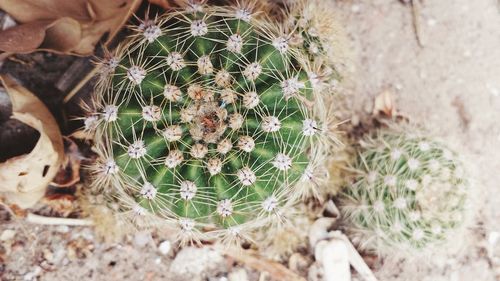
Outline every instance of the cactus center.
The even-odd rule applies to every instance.
[[[227,110],[219,106],[214,102],[202,102],[199,104],[195,105],[196,110],[196,114],[193,120],[190,124],[190,132],[194,140],[203,140],[208,143],[216,143],[224,133],[227,127],[225,121],[227,117]]]

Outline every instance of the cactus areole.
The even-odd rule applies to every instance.
[[[186,10],[172,12],[153,20],[144,21],[135,32],[102,67],[102,78],[96,92],[97,113],[89,114],[87,128],[93,121],[96,149],[102,157],[98,164],[99,177],[106,176],[108,180],[99,182],[115,188],[117,196],[137,216],[152,214],[167,221],[176,221],[185,231],[197,226],[219,229],[234,229],[239,226],[258,226],[292,199],[296,183],[302,179],[310,164],[311,151],[321,134],[311,106],[317,102],[308,71],[302,66],[300,52],[289,45],[287,36],[280,34],[277,24],[255,17],[249,9],[224,7],[192,6]]]

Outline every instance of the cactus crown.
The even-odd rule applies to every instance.
[[[269,218],[280,214],[279,208],[292,203],[296,195],[295,185],[300,179],[311,180],[312,172],[309,166],[314,163],[319,150],[323,149],[320,128],[324,120],[315,120],[315,104],[321,103],[321,97],[315,93],[303,64],[300,51],[290,46],[287,34],[281,34],[275,24],[254,14],[249,7],[213,7],[192,5],[187,9],[172,12],[153,21],[149,20],[134,28],[135,34],[118,49],[115,56],[104,63],[102,69],[103,76],[96,94],[97,112],[86,118],[86,128],[94,130],[96,150],[102,159],[92,168],[96,176],[95,185],[114,187],[115,195],[121,203],[120,209],[134,218],[148,215],[164,222],[173,222],[185,233],[193,234],[197,229],[226,229],[232,234],[238,234],[243,227],[256,227],[267,223]]]
[[[457,229],[465,219],[466,202],[469,183],[457,156],[442,144],[425,137],[410,136],[405,132],[398,132],[385,129],[378,132],[376,138],[365,140],[362,144],[362,150],[355,164],[355,168],[359,171],[359,175],[353,185],[346,189],[340,198],[340,205],[348,230],[355,241],[367,250],[371,250],[383,255],[400,250],[406,251],[425,248],[446,239],[452,231]]]

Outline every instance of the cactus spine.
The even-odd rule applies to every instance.
[[[134,28],[134,35],[120,47],[114,56],[103,63],[101,80],[95,98],[97,112],[88,114],[86,128],[93,132],[96,150],[101,159],[91,168],[95,176],[94,185],[99,188],[112,189],[122,215],[156,225],[164,223],[176,225],[180,230],[181,238],[196,239],[212,234],[234,237],[272,222],[281,217],[280,209],[293,204],[304,191],[301,183],[313,180],[315,167],[321,166],[318,161],[323,159],[331,142],[328,116],[323,110],[325,106],[325,95],[314,87],[309,78],[312,70],[307,68],[306,58],[301,51],[289,44],[290,35],[280,32],[278,24],[257,15],[250,5],[234,7],[213,7],[202,5],[190,5],[188,9],[171,12],[154,20],[149,20]]]

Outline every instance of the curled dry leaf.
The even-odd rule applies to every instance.
[[[46,188],[58,171],[62,161],[64,152],[62,137],[56,121],[43,103],[36,97],[26,89],[18,85],[11,79],[4,76],[0,76],[0,80],[5,88],[11,100],[13,113],[11,118],[14,118],[38,131],[40,136],[34,148],[30,153],[18,156],[8,159],[4,162],[0,163],[0,195],[4,196],[10,203],[16,204],[24,209],[33,206],[44,195]]]
[[[375,101],[373,111],[373,115],[377,115],[382,114],[388,117],[392,117],[396,115],[396,105],[394,100],[393,93],[389,90],[384,90],[383,92],[378,95],[375,99]]]
[[[92,53],[96,44],[105,33],[109,33],[108,41],[115,35],[139,5],[141,1],[137,0],[74,0],[70,1],[64,0],[0,0],[0,8],[22,24],[0,32],[0,51],[7,53],[27,53],[39,50],[46,50],[58,53],[67,53],[83,55],[87,55]]]

